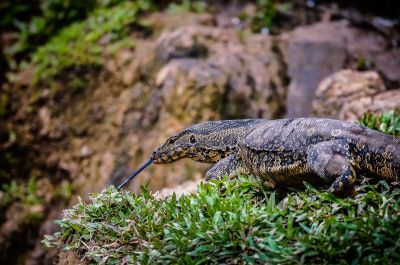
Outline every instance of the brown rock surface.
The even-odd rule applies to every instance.
[[[370,97],[385,90],[384,83],[377,73],[372,71],[364,72],[360,72],[347,69],[337,72],[325,78],[320,84],[316,92],[315,98],[312,105],[315,115],[323,117],[339,118],[338,113],[341,113],[343,106],[354,100],[366,97]]]
[[[385,38],[373,31],[355,27],[351,25],[347,20],[332,22],[322,22],[307,26],[299,27],[293,31],[279,37],[282,50],[288,65],[288,74],[291,80],[288,90],[288,117],[308,116],[313,111],[310,103],[314,100],[314,95],[319,83],[326,77],[332,73],[346,67],[355,68],[360,60],[364,60],[369,62],[373,65],[373,69],[379,72],[385,80],[396,83],[400,83],[400,51],[394,47],[390,48],[387,44]]]
[[[311,110],[311,102],[313,98],[315,90],[321,80],[331,73],[340,69],[344,63],[346,57],[345,42],[344,36],[340,34],[341,24],[323,23],[319,23],[311,26],[299,27],[287,36],[285,36],[287,43],[287,53],[288,73],[291,79],[291,82],[288,89],[288,117],[295,117],[308,116]]]
[[[385,112],[400,108],[400,88],[395,90],[386,91],[370,97],[365,97],[351,101],[345,104],[342,109],[339,113],[339,118],[345,120],[355,121],[362,116],[364,112],[368,111],[375,112]]]
[[[192,90],[201,92],[206,98],[200,99],[201,104],[197,107],[190,104],[184,107],[192,111],[201,112],[199,106],[203,104],[207,110],[212,105],[216,111],[222,111],[224,115],[233,117],[242,116],[266,118],[271,118],[282,114],[285,102],[286,92],[282,74],[284,71],[280,56],[272,51],[273,43],[270,37],[258,35],[250,35],[243,41],[235,30],[201,26],[187,26],[170,33],[164,33],[157,42],[157,57],[160,62],[168,62],[159,72],[156,79],[156,84],[162,87],[164,102],[171,102],[167,95],[173,90],[172,94],[181,96],[188,92],[195,94]],[[241,110],[248,109],[245,113],[237,111],[238,104]],[[198,102],[197,98],[190,95],[191,100]],[[212,89],[214,94],[207,96]]]
[[[352,71],[353,70],[342,70],[331,75],[324,79],[320,84],[316,92],[316,96],[313,102],[313,114],[317,116],[334,118],[344,120],[355,121],[363,115],[365,111],[380,112],[389,111],[400,107],[400,89],[387,91],[383,82],[378,73],[371,71],[364,72]]]

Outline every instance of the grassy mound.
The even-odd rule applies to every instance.
[[[354,198],[338,199],[327,193],[308,187],[306,191],[281,194],[264,189],[260,181],[252,177],[242,176],[236,179],[216,181],[199,185],[197,194],[186,195],[179,198],[174,196],[161,200],[157,199],[143,187],[141,195],[125,192],[121,193],[111,186],[99,194],[92,194],[89,204],[81,202],[65,213],[64,219],[57,221],[63,230],[45,239],[46,245],[67,249],[78,249],[90,260],[107,264],[136,263],[152,264],[157,263],[201,264],[216,263],[305,263],[363,263],[400,262],[400,189],[396,189],[384,182],[373,185],[364,184],[358,187],[358,194]]]
[[[376,183],[358,182],[356,197],[340,199],[322,190],[316,190],[308,185],[306,191],[280,192],[266,190],[257,178],[250,176],[240,176],[235,179],[226,179],[200,184],[196,193],[182,196],[178,198],[174,195],[164,199],[157,199],[143,186],[141,194],[117,191],[114,187],[110,187],[98,194],[92,194],[88,203],[82,201],[72,208],[66,211],[63,219],[57,221],[61,228],[61,232],[47,236],[43,242],[48,246],[68,250],[77,250],[89,261],[105,264],[169,264],[200,264],[219,263],[230,264],[245,263],[294,264],[298,263],[321,264],[377,264],[400,263],[400,189],[397,183],[389,184],[383,181]],[[394,135],[400,135],[400,117],[397,110],[388,113],[378,114],[367,113],[359,122],[375,129]]]

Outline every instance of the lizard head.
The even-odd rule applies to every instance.
[[[154,151],[150,157],[154,163],[159,164],[170,163],[183,158],[190,158],[198,162],[211,163],[217,162],[231,153],[236,152],[238,141],[244,137],[252,126],[255,120],[227,120],[223,121],[211,121],[197,124],[183,130],[168,138],[166,142]]]

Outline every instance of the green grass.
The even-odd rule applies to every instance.
[[[139,18],[140,13],[151,8],[152,6],[150,1],[136,1],[134,2],[124,2],[111,8],[106,8],[98,9],[85,20],[81,22],[77,22],[61,30],[59,34],[54,37],[36,51],[32,57],[32,61],[36,68],[35,75],[37,81],[52,77],[64,70],[70,68],[78,68],[84,66],[101,66],[103,62],[103,54],[106,46],[111,46],[120,41],[124,41],[128,36],[133,26],[141,26],[146,27],[141,22]]]
[[[395,110],[383,113],[374,113],[370,112],[364,113],[363,118],[358,121],[358,123],[373,129],[389,134],[395,136],[400,136],[400,109]]]
[[[71,209],[66,211],[63,219],[56,222],[61,226],[61,231],[52,236],[46,236],[45,243],[49,246],[67,249],[79,249],[87,259],[97,263],[114,264],[123,263],[164,264],[255,263],[293,264],[300,263],[328,264],[400,262],[400,189],[395,189],[384,182],[373,185],[361,185],[355,198],[339,199],[327,193],[309,187],[306,191],[290,193],[286,195],[264,189],[261,182],[255,178],[242,176],[235,179],[216,181],[200,185],[196,194],[186,195],[179,198],[173,196],[159,201],[143,187],[141,195],[126,192],[120,193],[113,187],[109,187],[99,194],[92,194],[89,203],[80,202]]]
[[[400,193],[399,184],[382,181],[377,183],[369,183],[365,180],[357,185],[357,194],[353,197],[339,199],[321,189],[317,190],[308,185],[306,191],[280,192],[265,189],[259,179],[251,176],[240,176],[234,179],[226,179],[199,184],[197,193],[182,196],[178,198],[174,195],[164,199],[156,199],[144,186],[140,194],[117,191],[114,187],[110,187],[98,194],[92,194],[88,203],[81,201],[71,209],[66,211],[63,219],[57,221],[62,230],[54,235],[47,235],[43,241],[47,246],[68,250],[78,250],[89,262],[109,264],[211,264],[266,264],[379,264],[400,263]],[[399,122],[398,112],[393,112],[378,114],[366,114],[360,122],[387,133],[396,135]]]

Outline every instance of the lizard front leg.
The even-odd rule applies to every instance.
[[[230,155],[226,157],[218,162],[210,169],[208,171],[206,174],[206,181],[208,181],[212,179],[220,179],[224,177],[225,176],[231,177],[241,173],[246,173],[245,169],[243,167],[242,162],[238,159],[236,154],[230,154]]]
[[[347,141],[343,139],[335,140],[319,143],[311,147],[308,153],[307,161],[309,165],[314,172],[328,183],[332,183],[328,191],[338,197],[344,197],[353,194],[355,190],[354,186],[356,179],[355,171],[351,163],[352,159]]]

